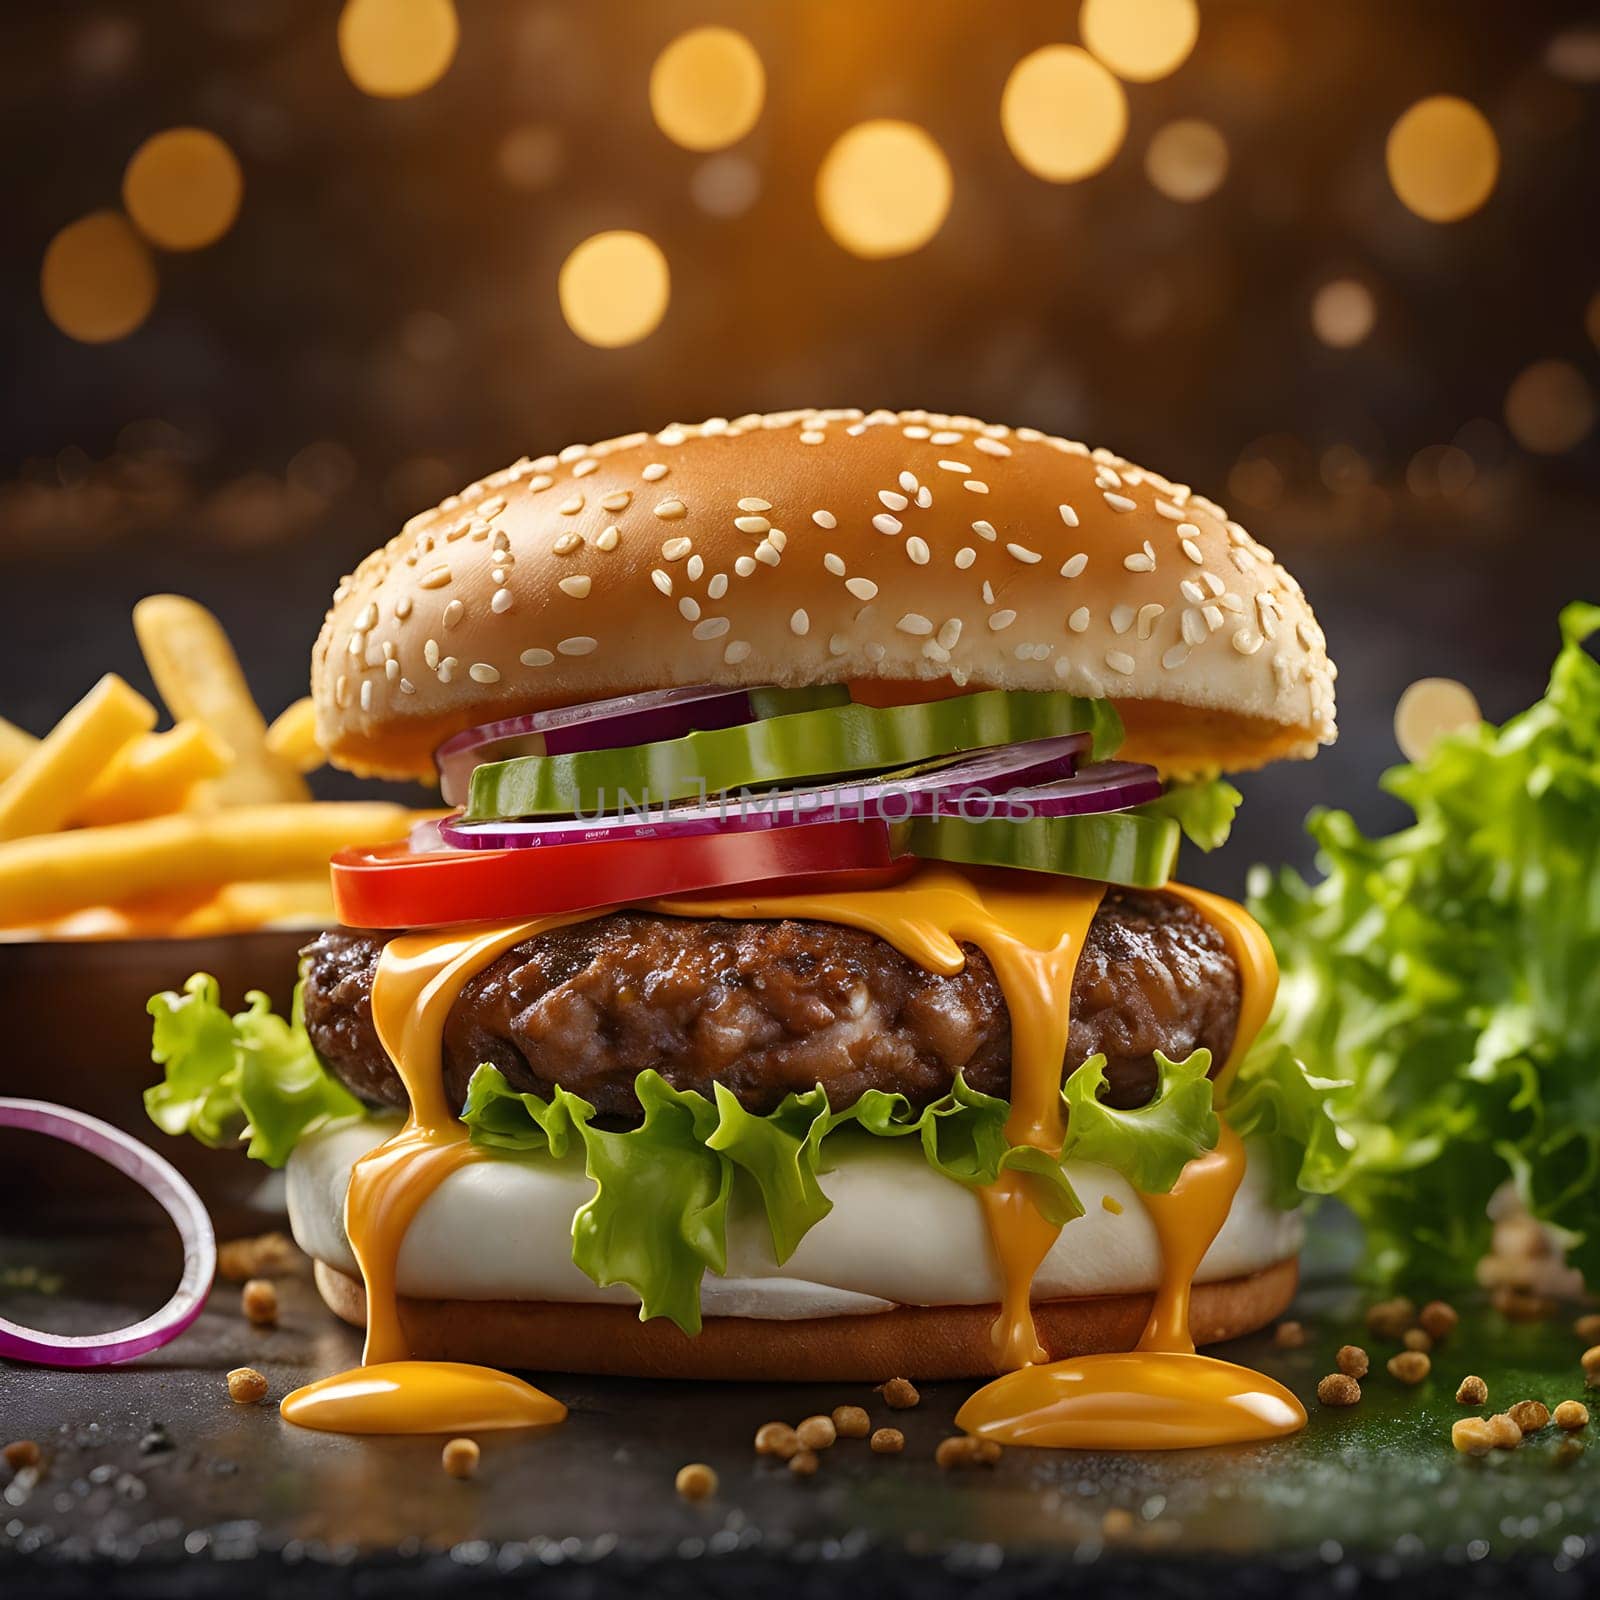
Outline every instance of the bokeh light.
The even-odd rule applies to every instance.
[[[1512,435],[1525,450],[1540,454],[1561,454],[1579,443],[1589,432],[1595,421],[1595,396],[1580,370],[1564,360],[1550,359],[1535,362],[1522,371],[1511,384],[1505,401],[1505,418]]]
[[[1376,307],[1372,293],[1364,283],[1352,278],[1338,278],[1321,285],[1314,294],[1311,306],[1311,322],[1314,333],[1321,342],[1333,348],[1350,348],[1360,344],[1370,335],[1376,320]]]
[[[878,259],[906,254],[922,247],[939,231],[949,211],[953,187],[950,166],[937,142],[919,125],[888,118],[861,123],[843,133],[826,154],[817,175],[816,200],[823,223],[836,242],[859,257]]]
[[[1416,215],[1439,224],[1459,220],[1478,210],[1492,194],[1498,175],[1500,159],[1497,139],[1485,116],[1473,104],[1456,96],[1438,95],[1420,101],[1405,112],[1393,126],[1387,140],[1386,159],[1390,181],[1403,204]]]
[[[1079,17],[1079,30],[1088,49],[1123,80],[1148,82],[1170,75],[1188,58],[1197,40],[1200,20],[1196,0],[1084,0]]]
[[[744,35],[727,27],[705,26],[688,31],[672,41],[657,57],[649,77],[649,99],[653,116],[662,133],[679,145],[698,152],[722,149],[744,138],[759,118],[765,98],[765,73],[759,53]]]
[[[403,98],[423,92],[437,82],[451,66],[459,41],[459,22],[453,0],[346,0],[338,25],[338,46],[345,69],[357,89],[379,98]]]
[[[166,250],[186,251],[204,248],[222,237],[233,226],[243,197],[243,174],[230,146],[215,134],[198,127],[178,127],[153,135],[138,148],[125,169],[122,192],[128,215],[148,240]]]
[[[136,330],[150,314],[157,296],[157,273],[150,252],[131,224],[118,212],[107,210],[90,214],[60,230],[46,249],[41,271],[41,293],[45,311],[55,325],[70,338],[87,343],[103,343],[121,339]]]
[[[586,238],[568,255],[559,273],[558,292],[562,314],[575,335],[590,344],[607,349],[630,345],[647,337],[660,324],[670,297],[670,274],[665,256],[653,240],[638,232],[615,229]]]
[[[1228,172],[1229,154],[1226,138],[1213,124],[1199,119],[1178,119],[1159,129],[1148,146],[1145,159],[1146,174],[1156,189],[1174,201],[1193,203],[1209,197],[1222,185]]]
[[[1032,174],[1051,182],[1071,182],[1090,176],[1105,167],[1119,150],[1127,130],[1127,107],[1124,93],[1116,78],[1095,58],[1076,46],[1048,45],[1021,59],[1009,75],[1002,94],[1001,119],[1005,137],[1016,159]]]
[[[757,164],[742,154],[726,153],[711,157],[699,165],[690,178],[690,194],[696,205],[707,214],[723,219],[731,219],[743,215],[759,198],[762,183],[761,170]]]
[[[550,186],[561,175],[566,159],[565,139],[560,129],[549,123],[520,123],[507,131],[500,141],[496,155],[500,176],[510,187],[526,192],[534,192]]]
[[[1414,763],[1425,760],[1439,740],[1446,735],[1475,725],[1482,720],[1481,711],[1472,690],[1454,679],[1429,677],[1414,682],[1403,692],[1397,704],[1394,719],[1395,739],[1405,757]]]

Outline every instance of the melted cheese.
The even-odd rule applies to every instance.
[[[464,983],[511,946],[557,926],[606,913],[590,912],[407,935],[386,945],[372,989],[373,1021],[409,1095],[411,1112],[399,1134],[357,1162],[344,1208],[346,1229],[366,1286],[369,1323],[363,1368],[298,1390],[282,1407],[291,1422],[343,1431],[426,1431],[527,1425],[561,1420],[565,1408],[518,1380],[480,1368],[410,1361],[395,1283],[400,1244],[422,1204],[446,1176],[479,1156],[444,1094],[441,1056],[444,1022]],[[1061,1232],[1040,1214],[1024,1176],[1007,1171],[981,1198],[1003,1288],[994,1341],[996,1368],[1008,1375],[969,1400],[962,1425],[1017,1442],[1143,1446],[1259,1437],[1240,1426],[1290,1431],[1305,1420],[1292,1396],[1253,1374],[1196,1356],[1188,1336],[1188,1298],[1194,1271],[1222,1225],[1243,1169],[1237,1140],[1227,1130],[1215,1153],[1192,1164],[1170,1196],[1143,1197],[1161,1244],[1163,1270],[1151,1320],[1136,1352],[1045,1366],[1031,1311],[1033,1278]],[[964,966],[963,941],[985,951],[1006,999],[1012,1027],[1011,1141],[1060,1155],[1065,1134],[1059,1088],[1067,1048],[1073,975],[1104,884],[928,865],[898,885],[827,894],[669,899],[642,903],[641,909],[696,918],[805,918],[846,924],[876,934],[928,970],[951,975]],[[1229,1079],[1271,1006],[1276,974],[1264,936],[1239,907],[1200,892],[1171,886],[1219,927],[1238,963],[1243,989],[1238,1037],[1220,1078]],[[1199,1389],[1215,1403],[1196,1404]]]

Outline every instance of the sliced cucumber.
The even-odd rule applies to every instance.
[[[1023,869],[1138,887],[1157,888],[1169,881],[1175,868],[1181,836],[1180,825],[1171,818],[1116,812],[1051,818],[971,820],[953,815],[911,820],[896,837],[898,848],[919,858],[971,865]]]
[[[737,788],[906,766],[942,755],[1083,731],[1094,734],[1093,760],[1113,755],[1122,738],[1121,722],[1112,704],[1051,692],[987,691],[928,703],[881,708],[850,704],[772,717],[733,727],[693,732],[679,738],[621,748],[517,758],[479,766],[472,775],[465,820],[472,822],[576,813],[593,814],[713,794]]]

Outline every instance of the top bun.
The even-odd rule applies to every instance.
[[[1297,582],[1216,503],[1108,452],[1037,432],[922,412],[830,410],[749,416],[638,434],[515,464],[417,516],[339,586],[313,652],[318,738],[337,764],[364,774],[432,778],[432,750],[455,731],[495,718],[633,692],[694,684],[793,685],[865,680],[1067,692],[1116,702],[1129,731],[1121,754],[1177,777],[1257,767],[1279,757],[1306,757],[1335,737],[1333,674],[1322,633]]]

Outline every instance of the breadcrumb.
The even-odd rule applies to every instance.
[[[1308,1337],[1303,1324],[1297,1320],[1281,1321],[1274,1330],[1273,1341],[1276,1348],[1288,1350],[1303,1348],[1307,1342]]]
[[[769,1421],[758,1429],[754,1438],[754,1448],[758,1454],[774,1456],[786,1460],[790,1459],[802,1448],[795,1429],[783,1421]]]
[[[818,1414],[806,1418],[794,1429],[798,1442],[804,1450],[820,1451],[831,1447],[836,1442],[837,1430],[830,1416]]]
[[[1523,1434],[1515,1419],[1507,1413],[1498,1413],[1486,1420],[1492,1445],[1500,1449],[1514,1449],[1522,1442]]]
[[[1443,1300],[1433,1300],[1424,1305],[1418,1315],[1418,1325],[1436,1342],[1446,1340],[1459,1324],[1459,1315],[1453,1306]]]
[[[879,1390],[888,1406],[894,1409],[907,1409],[917,1406],[920,1401],[920,1393],[912,1382],[904,1378],[896,1377],[883,1384]]]
[[[243,1405],[256,1404],[264,1398],[268,1390],[268,1383],[264,1376],[254,1369],[243,1367],[229,1371],[226,1379],[229,1396],[235,1403]]]
[[[1431,1372],[1431,1360],[1427,1353],[1412,1349],[1405,1349],[1389,1359],[1385,1365],[1390,1375],[1409,1385],[1420,1384]]]
[[[866,1410],[859,1406],[837,1406],[830,1415],[838,1438],[866,1438],[871,1430],[870,1418]]]
[[[1317,1387],[1317,1398],[1324,1405],[1335,1407],[1348,1407],[1357,1404],[1361,1398],[1360,1385],[1353,1376],[1343,1373],[1332,1373],[1323,1377]]]
[[[1340,1373],[1355,1379],[1359,1379],[1366,1376],[1370,1366],[1368,1354],[1363,1347],[1347,1344],[1339,1349],[1336,1356],[1335,1363]]]
[[[1486,1456],[1495,1445],[1489,1424],[1485,1419],[1473,1417],[1457,1420],[1451,1427],[1451,1441],[1454,1448],[1461,1453],[1476,1456]]]
[[[899,1429],[885,1427],[874,1430],[870,1436],[869,1447],[873,1453],[886,1454],[900,1453],[904,1449],[905,1441],[904,1435]]]
[[[1459,1404],[1477,1406],[1487,1403],[1488,1391],[1485,1381],[1477,1375],[1468,1375],[1462,1379],[1456,1391],[1455,1398]]]
[[[464,1480],[475,1476],[480,1460],[480,1448],[474,1439],[463,1437],[450,1439],[444,1446],[441,1453],[441,1463],[444,1471],[453,1478]]]
[[[708,1464],[701,1462],[692,1462],[680,1468],[675,1477],[675,1488],[680,1497],[689,1501],[699,1501],[708,1498],[716,1493],[719,1481],[717,1473]]]
[[[1551,1414],[1547,1406],[1538,1400],[1527,1399],[1516,1403],[1508,1408],[1508,1415],[1518,1426],[1524,1435],[1535,1433],[1547,1426],[1551,1419]]]
[[[1558,1404],[1553,1413],[1553,1419],[1557,1427],[1565,1431],[1575,1431],[1583,1428],[1589,1423],[1589,1412],[1584,1404],[1575,1400],[1567,1400]]]

